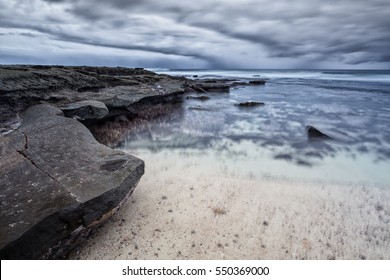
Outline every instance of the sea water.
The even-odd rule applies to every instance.
[[[293,180],[302,180],[348,184],[390,186],[390,71],[290,70],[178,70],[154,69],[159,73],[199,79],[233,79],[241,81],[264,79],[268,82],[264,85],[231,87],[230,93],[187,94],[169,115],[150,121],[143,130],[132,133],[117,148],[146,159],[146,165],[169,158],[179,165],[193,166],[192,172],[208,175],[215,174],[219,176],[260,180],[266,178]],[[309,140],[306,130],[307,125],[313,126],[331,137],[331,140]],[[236,104],[248,101],[265,102],[264,106],[243,109]],[[189,95],[207,95],[211,99],[204,101],[184,98]],[[171,165],[166,168],[175,172]],[[203,110],[192,110],[199,106]]]

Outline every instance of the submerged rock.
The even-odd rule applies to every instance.
[[[267,82],[264,80],[253,80],[248,82],[242,81],[234,81],[231,83],[230,84],[231,87],[249,86],[263,85]]]
[[[262,102],[248,101],[250,102],[242,102],[234,105],[241,107],[252,107],[263,106],[266,104]]]
[[[211,99],[210,98],[210,97],[202,95],[203,96],[187,96],[186,99],[192,99],[199,100],[203,101]]]
[[[105,104],[101,102],[92,100],[84,100],[86,101],[81,101],[68,104],[64,107],[61,107],[61,109],[67,117],[74,118],[80,120],[92,120],[101,119],[107,115],[108,115],[109,111]]]
[[[316,128],[312,126],[308,125],[306,128],[307,134],[309,139],[332,139],[331,137],[325,134]]]
[[[113,150],[97,142],[87,128],[76,120],[64,117],[63,112],[53,106],[41,104],[32,107],[21,113],[23,125],[0,139],[0,194],[2,201],[0,208],[0,259],[30,259],[61,258],[71,249],[78,237],[109,217],[127,200],[144,172],[144,165],[143,161],[125,153]]]
[[[266,80],[253,80],[248,82],[250,83],[248,84],[257,85],[264,85],[266,82]]]

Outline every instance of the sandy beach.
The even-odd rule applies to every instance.
[[[205,170],[201,162],[190,158],[169,157],[169,152],[138,155],[145,160],[146,171],[129,201],[106,223],[95,230],[83,244],[71,253],[69,259],[390,259],[390,212],[387,206],[390,198],[390,190],[386,188],[358,185],[339,185],[330,182],[289,180],[271,177],[245,179],[243,175],[235,174],[234,170],[222,169],[216,172],[218,168]]]

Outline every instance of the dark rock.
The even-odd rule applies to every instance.
[[[247,82],[234,82],[230,84],[230,87],[236,87],[243,86],[247,86],[250,84]]]
[[[196,84],[185,83],[185,92],[196,92],[207,93],[207,91],[206,90],[195,85]]]
[[[202,95],[203,96],[187,96],[186,99],[192,99],[199,100],[203,101],[211,99],[210,98],[210,97]]]
[[[208,81],[210,82],[204,82],[195,84],[196,88],[200,88],[205,92],[226,93],[229,93],[230,89],[230,87],[228,84],[221,82],[217,81],[213,82]]]
[[[263,85],[267,82],[264,80],[253,80],[248,82],[250,83],[248,84],[257,85]]]
[[[168,99],[184,93],[190,87],[185,85],[188,81],[195,82],[184,78],[165,75],[159,75],[143,69],[137,69],[117,67],[88,67],[84,66],[76,67],[42,66],[44,67],[23,65],[12,66],[0,65],[0,130],[3,135],[13,129],[12,120],[17,119],[18,113],[30,106],[44,102],[62,107],[67,104],[80,101],[91,100],[99,101],[105,104],[109,110],[109,117],[120,111],[120,114],[136,103],[146,100],[157,102],[164,102]]]
[[[306,128],[307,134],[309,139],[331,139],[331,137],[323,133],[316,128],[312,126],[308,125]]]
[[[263,106],[266,104],[262,102],[258,102],[250,101],[248,102],[244,102],[236,104],[234,105],[241,107],[252,107]]]
[[[49,105],[42,104],[30,108],[21,114],[23,125],[16,130],[0,138],[0,194],[2,201],[0,208],[0,259],[26,259],[61,258],[70,250],[79,237],[114,213],[130,196],[144,171],[144,164],[141,160],[119,151],[115,151],[97,142],[87,128],[76,120],[64,117],[62,111]]]
[[[198,76],[199,75],[194,75],[191,77],[197,78]]]
[[[64,107],[61,107],[61,109],[67,117],[74,118],[80,120],[90,120],[101,119],[108,115],[109,111],[105,104],[101,102],[97,101],[89,100],[84,100],[86,101],[81,101],[73,103],[68,104]]]
[[[264,80],[254,80],[252,81],[247,82],[241,81],[235,81],[231,83],[230,84],[231,87],[248,86],[264,85],[267,82]]]

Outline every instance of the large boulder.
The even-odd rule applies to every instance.
[[[69,251],[78,237],[109,217],[122,205],[131,194],[144,171],[143,161],[125,153],[113,150],[97,142],[88,129],[76,120],[64,117],[62,111],[49,105],[40,104],[29,108],[21,114],[22,126],[13,132],[0,138],[0,194],[2,202],[0,206],[0,259],[26,259],[61,258]]]

